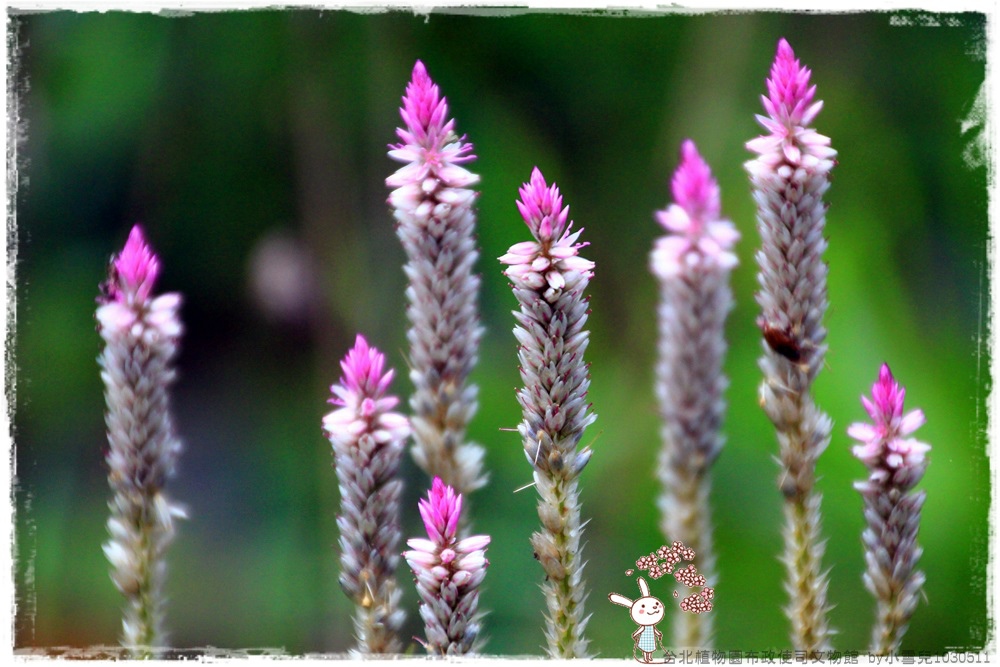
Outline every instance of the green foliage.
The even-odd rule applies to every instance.
[[[859,401],[885,360],[907,389],[907,405],[924,409],[928,422],[918,435],[932,445],[921,536],[928,603],[917,609],[903,649],[941,653],[948,647],[981,647],[987,636],[985,577],[990,493],[985,410],[989,389],[986,170],[963,159],[976,132],[960,132],[985,75],[985,19],[975,14],[936,16],[937,28],[909,14],[576,15],[466,9],[452,14],[273,11],[163,16],[130,14],[26,14],[16,18],[26,140],[19,150],[14,442],[17,468],[18,647],[114,644],[120,607],[100,551],[108,492],[103,469],[104,436],[92,311],[105,263],[138,220],[163,261],[162,290],[183,291],[185,327],[175,405],[184,451],[171,492],[190,512],[170,555],[168,626],[175,646],[282,647],[292,653],[345,650],[350,643],[349,605],[336,584],[336,481],[319,423],[339,359],[361,329],[398,370],[394,390],[407,395],[403,255],[393,231],[384,179],[396,166],[384,155],[399,122],[397,110],[414,61],[422,58],[480,157],[471,168],[482,175],[479,221],[485,338],[476,380],[481,404],[470,435],[485,446],[492,483],[469,499],[475,530],[493,535],[483,598],[490,653],[542,655],[540,571],[527,540],[537,525],[530,476],[514,426],[519,420],[512,297],[495,258],[527,235],[513,202],[536,163],[560,187],[598,267],[592,284],[591,347],[594,457],[581,479],[593,650],[603,657],[627,657],[633,623],[605,596],[634,593],[633,561],[666,541],[658,532],[654,468],[660,440],[652,385],[656,292],[647,261],[682,139],[693,137],[721,183],[723,210],[741,230],[730,325],[728,442],[712,474],[719,577],[715,606],[718,649],[764,650],[788,645],[780,564],[780,507],[773,431],[757,404],[756,232],[742,145],[761,131],[753,120],[778,38],[785,36],[812,73],[825,107],[815,123],[839,151],[829,202],[829,355],[815,397],[835,423],[833,442],[819,462],[835,644],[841,650],[864,650],[875,605],[862,586],[861,497],[850,487],[865,471],[849,452],[846,426],[865,417]],[[276,230],[295,237],[314,268],[318,290],[306,311],[284,321],[268,317],[250,286],[250,257]],[[405,535],[421,532],[416,502],[430,483],[407,461]],[[420,634],[415,593],[406,586],[407,636]],[[653,593],[672,600],[667,579],[652,582]]]

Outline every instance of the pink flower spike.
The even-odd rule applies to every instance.
[[[705,219],[714,219],[718,217],[720,209],[720,197],[718,184],[712,176],[710,168],[699,154],[693,141],[689,139],[682,144],[682,161],[675,173],[672,182],[672,191],[676,203],[684,209],[692,219],[699,222]]]
[[[411,80],[407,86],[400,113],[406,128],[397,128],[397,135],[403,143],[389,146],[391,158],[404,162],[412,163],[386,180],[389,187],[400,187],[409,182],[420,181],[433,173],[450,185],[459,187],[478,182],[477,176],[455,166],[474,160],[476,156],[471,154],[472,145],[454,133],[455,121],[448,118],[447,99],[441,96],[438,86],[432,82],[423,63],[418,60],[414,65]]]
[[[463,655],[476,650],[480,627],[480,616],[477,611],[479,583],[483,580],[488,562],[485,557],[485,549],[490,542],[489,536],[475,536],[456,542],[456,535],[462,504],[462,496],[436,476],[426,499],[419,500],[419,508],[429,539],[416,538],[406,541],[410,549],[402,554],[413,571],[421,604],[420,614],[425,623],[426,640],[421,643],[431,655]]]
[[[854,454],[880,479],[885,478],[905,490],[916,484],[922,475],[926,463],[924,455],[931,447],[915,439],[905,437],[924,424],[925,418],[922,410],[915,410],[903,415],[905,390],[894,378],[887,364],[882,364],[878,379],[872,386],[871,399],[863,396],[862,402],[874,424],[854,423],[848,429],[848,434],[862,444],[853,448]]]
[[[693,141],[686,139],[681,148],[681,162],[674,174],[671,185],[675,203],[656,213],[656,219],[670,234],[658,240],[651,259],[654,274],[662,278],[673,277],[688,267],[709,265],[728,270],[738,263],[732,248],[740,235],[729,220],[720,219],[720,196],[719,187],[708,165],[699,154]]]
[[[140,225],[134,225],[121,252],[110,262],[107,279],[101,286],[96,315],[99,333],[105,343],[99,359],[105,392],[108,445],[105,455],[109,470],[108,481],[114,495],[107,527],[111,538],[103,547],[112,566],[111,579],[127,600],[122,625],[122,644],[133,658],[151,658],[160,655],[150,647],[162,645],[165,598],[163,588],[166,566],[164,555],[175,534],[175,520],[184,517],[184,511],[167,498],[162,486],[172,476],[182,446],[174,430],[170,407],[170,389],[176,377],[174,363],[183,327],[178,313],[182,297],[175,293],[152,295],[159,270],[159,260],[146,243]]]
[[[806,107],[812,102],[816,88],[809,86],[811,71],[807,68],[801,66],[788,42],[780,38],[775,58],[767,84],[769,96],[764,99],[764,106],[770,116],[788,126],[802,125],[809,121],[805,119]]]
[[[378,400],[384,395],[394,375],[394,370],[390,369],[383,375],[384,355],[369,345],[362,335],[358,333],[355,345],[340,363],[344,374],[341,380],[342,391],[338,391],[336,386],[330,388],[338,396],[329,400],[332,404],[345,405],[343,394],[358,396],[359,408],[365,398]]]
[[[355,605],[355,627],[357,631],[357,650],[364,654],[383,654],[396,652],[401,647],[397,634],[405,616],[399,608],[399,595],[394,579],[399,556],[396,548],[401,536],[399,524],[399,498],[403,484],[398,476],[398,468],[410,430],[409,422],[403,415],[389,411],[398,403],[396,397],[384,395],[393,376],[393,370],[384,371],[385,357],[359,334],[354,345],[341,362],[342,378],[330,388],[334,395],[330,402],[341,407],[324,416],[321,424],[332,446],[341,499],[341,510],[337,520],[340,537],[340,585]]]
[[[918,409],[903,415],[905,390],[894,378],[888,366],[883,364],[871,392],[871,399],[862,396],[863,405],[874,423],[855,423],[848,428],[848,434],[861,444],[852,447],[852,452],[868,469],[868,478],[854,485],[864,499],[864,514],[867,526],[861,538],[866,552],[865,585],[877,601],[876,623],[873,628],[870,653],[888,656],[897,652],[919,598],[926,576],[915,568],[922,552],[916,540],[926,492],[912,490],[922,478],[928,464],[926,457],[931,445],[906,436],[924,424],[924,413]]]
[[[562,239],[572,226],[571,222],[567,224],[569,207],[562,208],[562,199],[559,189],[555,184],[548,186],[540,170],[536,165],[532,172],[529,183],[523,184],[519,190],[521,200],[516,203],[525,222],[539,242],[545,244]]]
[[[456,535],[462,502],[462,496],[455,493],[454,489],[444,484],[440,477],[435,477],[432,484],[432,488],[428,493],[428,500],[419,500],[419,509],[428,534],[433,539],[443,539],[445,543],[451,542]]]
[[[146,242],[140,226],[136,224],[132,229],[123,250],[114,261],[115,276],[109,281],[109,296],[122,303],[145,303],[148,299],[159,273],[159,261]]]
[[[478,193],[470,188],[481,179],[466,167],[474,158],[472,145],[456,132],[456,121],[449,117],[448,103],[420,60],[415,62],[400,110],[403,125],[395,131],[401,143],[389,146],[388,157],[403,164],[384,181],[391,191],[388,197],[398,237],[406,254],[408,340],[409,377],[415,389],[408,400],[413,413],[414,460],[430,477],[439,476],[462,493],[470,493],[487,483],[483,468],[485,449],[468,439],[467,428],[477,410],[477,387],[469,377],[477,362],[483,330],[479,316],[480,276],[474,271],[479,254],[475,231]]]

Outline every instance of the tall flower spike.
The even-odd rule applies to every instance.
[[[397,474],[405,443],[411,432],[407,419],[393,410],[399,399],[386,393],[394,373],[391,369],[383,373],[384,356],[359,334],[354,347],[341,362],[343,377],[331,389],[334,396],[328,402],[341,407],[323,417],[323,428],[332,445],[341,498],[341,511],[337,519],[341,557],[340,585],[356,606],[355,625],[358,653],[366,655],[396,653],[400,648],[398,633],[405,616],[399,608],[400,592],[395,585],[394,576],[398,563],[400,537],[399,501],[402,485]]]
[[[872,388],[872,399],[862,396],[861,400],[873,423],[855,423],[849,427],[848,434],[861,443],[851,451],[869,470],[868,480],[854,483],[864,500],[864,513],[867,525],[862,537],[867,567],[863,582],[877,601],[876,623],[873,628],[871,652],[877,655],[896,654],[917,604],[925,579],[924,572],[914,570],[923,550],[916,543],[922,505],[926,496],[925,491],[911,492],[923,476],[928,462],[925,457],[931,446],[908,436],[924,423],[924,414],[920,409],[903,414],[905,391],[894,379],[888,366],[883,363],[877,381]]]
[[[590,448],[577,449],[585,428],[596,419],[585,399],[589,385],[588,365],[583,359],[590,335],[584,328],[588,315],[588,299],[583,295],[593,274],[594,263],[579,256],[578,251],[586,244],[576,242],[582,230],[572,231],[557,185],[548,186],[536,167],[529,182],[521,186],[518,207],[535,240],[516,244],[498,261],[509,266],[504,273],[510,280],[521,310],[513,312],[519,325],[514,328],[523,387],[516,393],[524,416],[518,428],[540,497],[538,510],[543,530],[532,535],[532,547],[547,576],[543,588],[548,608],[547,635],[549,656],[556,658],[588,658],[584,629],[588,618],[584,615],[585,588],[580,540],[582,533],[577,479],[591,456]]]
[[[394,211],[396,231],[409,260],[404,269],[410,283],[407,287],[411,376],[415,390],[410,400],[415,446],[412,453],[418,465],[432,477],[438,476],[464,494],[483,486],[487,478],[482,472],[484,448],[466,441],[466,429],[477,409],[477,388],[468,378],[476,363],[482,331],[477,304],[481,278],[472,271],[478,256],[474,235],[476,218],[473,206],[479,194],[468,188],[480,179],[460,165],[473,161],[472,146],[454,133],[455,120],[449,119],[447,104],[421,62],[417,61],[400,110],[405,126],[396,132],[403,143],[390,147],[389,157],[406,164],[385,181],[393,189],[388,200]]]
[[[788,570],[787,589],[792,599],[786,610],[792,625],[792,640],[795,647],[810,656],[829,648],[827,578],[821,571],[823,544],[820,535],[820,495],[814,491],[816,462],[830,441],[831,421],[814,403],[809,390],[824,361],[826,331],[822,322],[827,306],[827,267],[822,257],[827,244],[824,235],[826,204],[821,200],[829,185],[829,175],[836,154],[827,138],[808,126],[823,105],[813,101],[816,86],[809,86],[810,70],[801,66],[784,38],[779,43],[763,103],[768,115],[756,118],[769,133],[745,144],[758,157],[745,163],[752,184],[762,245],[756,256],[760,271],[757,300],[762,310],[758,323],[763,333],[761,404],[776,428],[780,449],[780,488],[785,498],[785,550],[783,559]]]
[[[719,186],[691,140],[682,145],[682,160],[671,182],[675,203],[657,214],[657,219],[669,233],[658,239],[651,255],[651,270],[660,282],[660,301],[658,308],[659,348],[655,387],[661,416],[663,446],[659,459],[658,474],[663,488],[659,500],[662,532],[668,541],[680,541],[698,553],[700,572],[712,587],[715,577],[709,498],[711,486],[709,469],[724,445],[721,427],[726,405],[723,396],[728,381],[721,371],[726,350],[725,320],[733,305],[729,281],[730,270],[738,263],[732,248],[739,235],[732,223],[720,217]],[[711,638],[711,615],[685,614],[675,616],[673,647],[698,649],[706,647]]]
[[[163,590],[166,573],[165,553],[175,534],[174,519],[185,516],[183,510],[166,497],[163,487],[174,471],[181,445],[174,432],[169,406],[169,390],[175,379],[173,364],[182,327],[178,314],[181,297],[174,292],[151,298],[160,263],[145,242],[140,226],[135,225],[121,253],[112,260],[96,313],[99,333],[106,343],[98,360],[105,389],[107,430],[109,445],[106,456],[109,472],[108,479],[113,495],[107,527],[111,538],[102,548],[112,566],[111,579],[126,598],[121,642],[135,659],[153,657],[166,641],[163,629],[165,598]]]
[[[490,537],[480,535],[458,540],[457,533],[463,497],[435,476],[427,499],[418,501],[428,538],[411,538],[407,543],[411,550],[402,553],[414,574],[418,593],[421,599],[420,612],[425,624],[426,636],[425,647],[431,655],[464,655],[478,649],[481,620],[478,609],[479,587],[483,580],[488,562],[485,557],[485,550],[490,542]]]

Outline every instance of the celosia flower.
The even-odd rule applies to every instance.
[[[919,408],[902,415],[905,390],[894,379],[888,366],[884,363],[880,370],[878,381],[872,386],[872,399],[862,396],[861,401],[875,424],[855,423],[848,428],[848,435],[862,443],[851,450],[873,473],[869,481],[889,484],[906,491],[918,482],[926,465],[924,456],[931,446],[912,438],[905,438],[925,423],[924,413]]]
[[[418,593],[421,600],[420,613],[425,623],[426,640],[423,644],[429,653],[439,655],[463,655],[477,649],[480,626],[480,616],[477,611],[480,585],[483,581],[488,563],[484,552],[490,541],[490,537],[480,535],[458,540],[457,535],[463,497],[436,477],[427,498],[419,500],[419,509],[428,537],[411,539],[406,542],[411,550],[402,553],[414,573]]]
[[[666,230],[672,233],[658,239],[652,257],[652,269],[660,279],[667,279],[680,273],[684,266],[711,265],[723,270],[733,268],[739,262],[731,249],[739,235],[731,221],[720,218],[720,201],[719,188],[708,166],[698,153],[694,143],[688,139],[682,146],[682,161],[673,178],[672,187],[675,202],[665,210],[657,212],[656,217]]]
[[[747,148],[760,155],[745,164],[754,188],[762,244],[759,256],[761,290],[756,297],[762,308],[761,323],[773,364],[783,359],[800,364],[807,377],[785,386],[796,392],[812,381],[822,364],[826,331],[821,322],[827,306],[826,283],[827,268],[821,257],[827,245],[823,236],[826,206],[821,199],[829,186],[829,175],[836,155],[828,138],[805,126],[816,117],[823,102],[812,103],[816,86],[809,86],[810,70],[800,65],[787,41],[781,39],[768,83],[769,97],[761,97],[768,116],[757,115],[757,119],[770,133],[746,143]],[[778,344],[779,336],[787,342]]]
[[[173,365],[182,328],[178,314],[181,298],[176,292],[150,298],[159,270],[159,262],[146,243],[140,227],[135,225],[121,253],[110,263],[108,280],[103,285],[96,316],[105,346],[99,359],[107,406],[106,419],[109,444],[106,459],[109,469],[109,484],[114,494],[108,526],[110,537],[103,550],[112,566],[112,580],[128,600],[123,618],[122,645],[130,649],[133,657],[151,657],[153,647],[163,646],[165,551],[175,535],[174,518],[183,517],[185,512],[166,498],[162,488],[174,472],[181,445],[174,432],[169,407],[169,388],[175,380]]]
[[[758,323],[763,333],[764,355],[759,362],[765,377],[761,390],[761,405],[777,429],[781,463],[780,488],[786,499],[785,562],[789,569],[786,587],[793,599],[786,610],[792,623],[793,645],[811,658],[829,648],[826,593],[828,583],[821,566],[823,546],[820,534],[820,496],[814,492],[816,460],[829,443],[831,421],[814,403],[809,389],[824,362],[826,331],[822,321],[827,308],[826,266],[822,256],[827,244],[824,235],[826,205],[823,201],[836,153],[830,146],[830,140],[809,127],[823,105],[814,101],[815,87],[810,85],[810,71],[799,63],[787,41],[781,39],[767,83],[768,96],[761,98],[767,115],[756,118],[769,133],[746,143],[747,148],[759,156],[744,164],[751,178],[762,245],[756,256],[760,268],[757,300],[762,310]]]
[[[586,594],[582,576],[583,562],[580,550],[581,525],[577,478],[591,457],[590,448],[576,449],[586,427],[596,419],[585,400],[589,384],[588,366],[583,358],[590,336],[584,328],[588,313],[585,292],[595,264],[579,256],[578,251],[587,244],[577,243],[581,230],[574,232],[556,185],[548,186],[538,168],[534,169],[529,183],[522,185],[518,207],[535,240],[516,244],[501,259],[520,306],[514,334],[519,344],[520,375],[525,386],[516,393],[525,418],[518,427],[540,497],[538,508],[543,530],[532,535],[532,547],[547,576],[543,587],[548,608],[547,627],[548,651],[553,658],[587,658],[587,640],[582,636],[587,619],[582,608]]]
[[[916,543],[921,510],[926,493],[910,491],[921,479],[928,463],[925,457],[931,446],[908,436],[924,423],[924,413],[918,409],[903,415],[904,390],[894,379],[888,366],[883,363],[877,381],[872,388],[872,399],[862,396],[862,402],[874,424],[856,423],[848,428],[849,436],[861,442],[851,450],[870,470],[869,479],[854,484],[863,497],[867,526],[862,537],[866,553],[865,585],[877,601],[877,618],[873,631],[871,652],[880,655],[889,655],[897,652],[919,599],[925,577],[924,573],[914,569],[922,551]]]
[[[384,356],[359,334],[354,347],[340,364],[344,375],[331,389],[334,396],[328,402],[341,407],[323,418],[323,427],[333,447],[341,497],[341,512],[336,521],[340,534],[341,562],[340,585],[357,606],[355,622],[359,653],[384,654],[397,652],[400,645],[397,634],[405,616],[399,608],[399,593],[393,580],[398,561],[398,545],[401,535],[399,520],[399,501],[402,485],[396,474],[410,429],[405,417],[392,411],[399,399],[386,394],[394,373],[391,369],[383,373]]]
[[[731,222],[721,218],[719,186],[691,140],[682,145],[682,160],[671,182],[675,203],[657,214],[657,220],[671,233],[658,239],[651,256],[651,269],[660,282],[658,362],[656,368],[656,391],[661,416],[663,445],[659,461],[661,526],[665,537],[691,545],[700,556],[701,570],[714,581],[714,559],[709,502],[710,483],[709,467],[721,451],[724,440],[720,429],[725,411],[723,394],[728,382],[721,369],[726,351],[725,320],[732,307],[729,274],[738,261],[731,248],[740,236]],[[711,619],[682,613],[674,619],[674,646],[704,647],[711,634]]]
[[[822,109],[823,101],[813,102],[817,86],[809,84],[811,72],[808,68],[801,66],[788,42],[782,38],[779,42],[770,77],[767,81],[768,95],[760,97],[767,115],[756,115],[758,122],[770,133],[746,143],[748,149],[759,154],[766,164],[773,168],[783,163],[827,172],[833,167],[832,160],[837,152],[829,147],[831,140],[808,127]]]
[[[516,204],[535,240],[515,244],[498,261],[511,266],[504,273],[513,283],[515,289],[540,290],[546,301],[554,302],[567,291],[572,293],[580,279],[585,281],[584,288],[591,277],[594,263],[579,256],[579,249],[589,244],[577,242],[582,229],[571,233],[572,223],[568,221],[569,206],[562,208],[562,198],[556,185],[548,186],[537,166],[532,173],[530,182],[523,185],[519,191],[521,198]],[[567,277],[573,281],[573,285],[567,285]]]
[[[389,156],[406,164],[385,181],[393,190],[388,199],[397,222],[396,230],[409,260],[406,264],[410,351],[410,377],[416,387],[411,399],[415,460],[430,476],[439,476],[465,494],[486,483],[482,470],[484,448],[466,441],[466,429],[477,409],[477,387],[467,381],[476,361],[483,330],[480,325],[477,302],[481,278],[472,271],[478,256],[475,241],[475,202],[479,194],[467,187],[479,182],[479,177],[461,166],[474,159],[472,146],[454,132],[455,120],[449,119],[447,102],[430,79],[422,62],[417,61],[400,110],[405,126],[396,132],[403,143],[390,147]]]
[[[693,545],[701,557],[702,572],[714,580],[711,515],[708,500],[711,484],[709,467],[722,450],[723,440],[721,427],[726,405],[723,395],[728,382],[721,370],[726,351],[725,320],[733,306],[729,282],[729,271],[738,263],[732,246],[740,237],[732,222],[721,217],[718,182],[690,139],[681,146],[681,161],[671,184],[675,202],[655,216],[669,233],[657,240],[650,258],[651,270],[660,282],[659,325],[659,357],[656,367],[656,395],[659,403],[663,442],[657,474],[663,487],[658,501],[664,537]],[[679,613],[674,619],[674,646],[705,647],[711,636],[711,618]]]

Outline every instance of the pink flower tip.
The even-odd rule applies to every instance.
[[[862,395],[862,403],[873,421],[872,425],[861,423],[852,424],[848,430],[849,435],[862,444],[853,448],[854,455],[871,468],[906,469],[916,469],[924,463],[925,454],[930,450],[930,445],[907,437],[925,423],[924,413],[919,408],[903,415],[905,390],[894,378],[887,364],[882,364],[878,379],[872,386],[871,399]]]
[[[890,429],[894,420],[898,421],[902,415],[905,391],[895,380],[888,365],[884,363],[880,368],[878,380],[872,386],[872,400],[861,397],[867,411],[878,427],[886,431]]]
[[[699,154],[695,144],[692,140],[686,139],[681,147],[681,163],[674,175],[672,182],[672,192],[676,203],[686,210],[691,220],[712,219],[719,217],[720,205],[719,186],[713,177],[709,166]]]
[[[136,224],[132,229],[122,251],[113,261],[113,271],[108,284],[108,296],[122,303],[145,303],[148,299],[159,273],[159,261],[146,242],[140,225]]]
[[[431,79],[423,63],[417,59],[403,99],[400,114],[405,127],[397,128],[396,132],[402,143],[390,146],[389,157],[402,162],[415,163],[411,170],[402,170],[386,181],[392,187],[398,187],[405,183],[419,183],[432,173],[448,181],[472,178],[463,170],[457,170],[454,166],[473,160],[472,145],[454,133],[455,121],[448,118],[448,106],[446,98],[441,95],[439,88]]]
[[[440,543],[449,543],[456,535],[462,504],[462,494],[457,494],[453,488],[445,484],[439,477],[435,477],[432,483],[432,487],[428,494],[428,499],[419,501],[419,510],[429,537],[432,541]]]
[[[433,83],[422,61],[417,60],[412,71],[411,81],[407,87],[406,94],[403,100],[404,106],[401,111],[404,119],[413,130],[414,126],[426,128],[436,120],[439,124],[447,109],[446,102],[440,96],[439,88]],[[435,118],[435,111],[438,111],[439,118]]]
[[[801,66],[787,40],[780,38],[777,51],[767,83],[768,97],[763,98],[763,104],[770,117],[775,121],[787,127],[802,126],[807,125],[819,111],[821,104],[811,105],[817,88],[809,85],[811,72],[808,68]]]
[[[391,369],[383,374],[385,359],[383,354],[368,344],[363,335],[358,334],[354,346],[340,363],[343,373],[340,387],[334,385],[332,389],[340,398],[329,399],[331,403],[345,406],[344,391],[359,397],[359,405],[363,404],[363,398],[378,399],[382,397],[392,380],[394,373]],[[337,391],[339,387],[343,391]]]
[[[673,177],[671,186],[675,202],[665,210],[656,212],[656,219],[670,234],[657,240],[651,259],[653,272],[665,280],[704,263],[726,270],[733,268],[738,260],[732,249],[740,235],[732,222],[721,218],[721,211],[719,187],[708,165],[698,152],[693,141],[687,140],[682,144],[681,162]]]
[[[560,240],[573,225],[568,220],[569,207],[562,208],[562,197],[556,184],[548,185],[540,169],[535,165],[528,183],[523,184],[519,190],[520,199],[516,204],[526,224],[539,242],[544,243]]]

